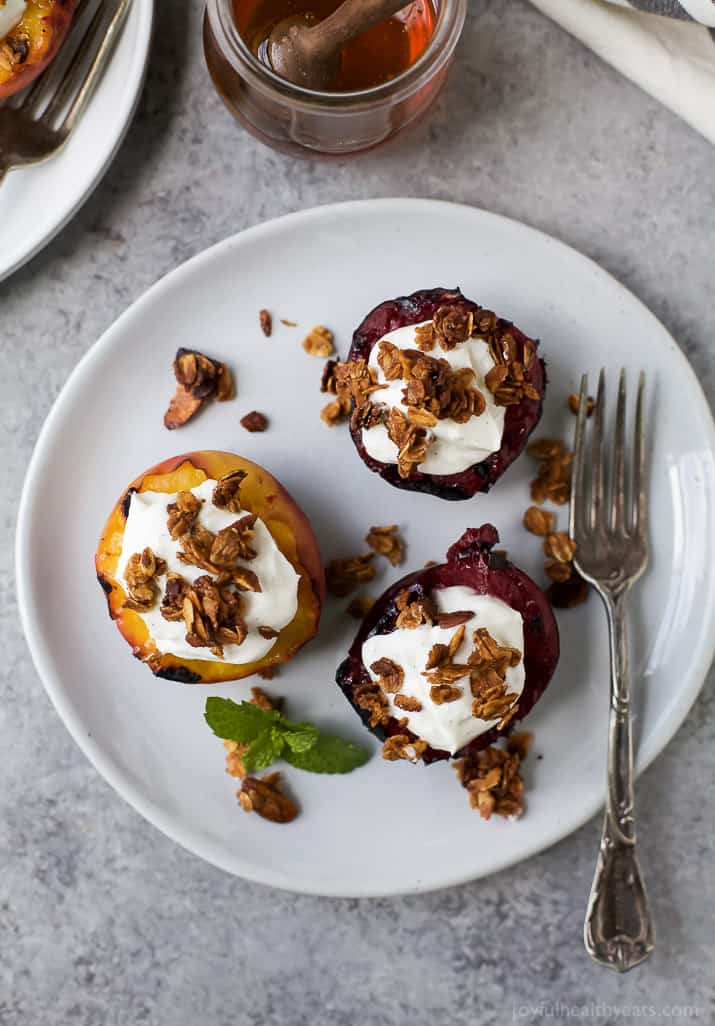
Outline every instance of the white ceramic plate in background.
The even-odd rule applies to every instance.
[[[15,271],[47,244],[71,218],[95,188],[111,162],[131,121],[140,96],[150,46],[154,5],[153,0],[133,0],[114,53],[76,129],[63,149],[55,156],[40,164],[11,171],[0,185],[0,223],[2,227],[0,254],[0,281]]]
[[[314,720],[373,747],[371,763],[346,777],[323,777],[288,770],[303,813],[287,828],[246,815],[236,806],[234,781],[224,773],[224,748],[202,722],[204,699],[211,694],[245,697],[251,682],[216,687],[186,686],[156,679],[134,659],[106,613],[105,599],[94,578],[93,551],[106,516],[127,483],[144,469],[174,453],[205,448],[230,449],[264,464],[285,484],[310,515],[326,558],[360,552],[370,524],[399,522],[409,547],[405,568],[393,571],[383,559],[373,595],[408,569],[440,557],[465,528],[492,520],[515,561],[540,579],[540,543],[520,526],[534,465],[524,455],[489,495],[456,504],[394,489],[363,467],[344,429],[329,430],[319,421],[321,365],[301,349],[303,333],[319,322],[333,327],[343,356],[354,326],[381,300],[425,287],[461,285],[465,293],[541,338],[551,380],[541,434],[572,432],[574,420],[564,404],[583,370],[647,368],[652,436],[652,565],[634,595],[633,648],[640,769],[653,759],[679,726],[700,687],[712,655],[715,631],[713,424],[695,376],[672,338],[639,301],[589,260],[536,230],[479,210],[431,201],[383,200],[319,208],[254,227],[201,254],[162,280],[120,318],[76,368],[46,421],[27,474],[19,517],[17,564],[20,607],[31,652],[50,697],[78,744],[116,790],[170,837],[227,871],[272,885],[327,895],[377,895],[430,889],[475,878],[518,861],[567,835],[595,812],[604,798],[609,659],[604,619],[598,599],[560,616],[563,655],[551,687],[527,721],[541,758],[527,761],[527,810],[520,822],[480,821],[448,765],[387,764],[332,680],[357,625],[343,612],[347,601],[328,604],[319,636],[273,681],[273,691],[286,696],[289,715]],[[235,367],[239,396],[234,403],[214,404],[179,432],[168,433],[161,418],[173,389],[172,358],[179,345],[198,347]],[[269,414],[268,432],[253,436],[240,429],[238,419],[253,408]],[[274,311],[275,334],[266,340],[257,325],[260,307]],[[295,330],[279,325],[281,316],[301,323]]]

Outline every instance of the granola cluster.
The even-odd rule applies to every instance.
[[[331,560],[326,568],[326,583],[328,591],[336,597],[345,597],[362,584],[371,580],[375,577],[376,569],[372,563],[375,553],[369,552],[359,556]]]
[[[372,396],[387,386],[379,382],[376,371],[363,359],[343,363],[331,359],[324,370],[320,389],[337,397],[324,407],[320,417],[330,426],[343,422],[352,413],[353,429],[367,429],[383,423],[398,452],[397,471],[404,480],[410,478],[424,459],[432,438],[430,431],[439,420],[450,419],[461,424],[484,413],[486,402],[483,393],[477,388],[473,371],[469,368],[453,368],[447,359],[433,353],[438,349],[447,352],[472,338],[479,338],[488,346],[495,365],[484,380],[497,405],[509,406],[527,399],[539,400],[540,394],[527,378],[536,353],[536,345],[529,339],[518,340],[491,311],[482,310],[474,312],[457,305],[445,305],[438,309],[431,322],[415,327],[415,349],[402,349],[387,340],[378,342],[377,362],[387,382],[403,381],[402,398],[406,412],[397,407],[390,408]]]
[[[397,525],[372,526],[365,539],[368,546],[377,553],[386,557],[393,566],[397,566],[404,560],[405,546]]]
[[[545,573],[551,582],[546,593],[552,605],[558,608],[571,608],[587,600],[590,590],[586,581],[578,574],[573,565],[575,547],[566,531],[556,531],[556,515],[552,512],[541,508],[540,504],[549,501],[557,505],[566,504],[569,499],[572,454],[566,450],[558,439],[543,438],[529,444],[527,451],[539,464],[537,477],[531,483],[531,496],[534,504],[524,512],[523,523],[525,529],[536,536],[543,537],[544,565]],[[575,396],[576,402],[573,412],[578,413],[579,398]]]
[[[225,364],[215,360],[198,351],[178,348],[173,365],[177,388],[164,417],[164,424],[168,429],[173,430],[186,424],[199,410],[205,403],[214,398],[220,401],[231,400],[235,394],[234,382],[230,371]]]
[[[322,325],[318,325],[313,328],[303,341],[302,345],[304,350],[310,355],[325,358],[331,356],[334,352],[334,333]]]
[[[494,746],[456,760],[455,767],[462,786],[468,791],[470,806],[478,811],[486,821],[494,814],[509,818],[521,816],[523,809],[523,780],[520,774],[520,767],[529,752],[533,736],[526,732],[512,734],[507,740],[505,748]]]
[[[166,563],[160,558],[155,556],[151,548],[147,547],[140,553],[134,553],[129,559],[125,569],[124,576],[127,586],[128,598],[124,605],[128,608],[140,612],[145,612],[152,608],[156,603],[159,591],[156,578],[166,573]]]

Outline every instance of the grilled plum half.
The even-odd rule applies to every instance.
[[[545,363],[536,356],[525,372],[524,380],[534,387],[540,398],[522,400],[506,407],[503,435],[500,448],[486,459],[458,473],[447,475],[437,475],[414,471],[408,479],[400,477],[397,465],[380,462],[367,452],[362,439],[362,428],[354,416],[351,421],[351,437],[364,463],[387,482],[399,488],[428,493],[447,500],[469,499],[477,493],[488,491],[520,454],[541,417],[546,381]],[[477,316],[484,308],[464,297],[459,289],[450,290],[439,288],[419,291],[408,296],[384,302],[375,308],[363,321],[354,333],[347,361],[369,360],[372,349],[387,333],[406,326],[431,320],[440,308],[448,306]],[[531,339],[507,319],[496,318],[489,336],[497,342],[510,335],[519,349],[528,345],[538,348],[538,341]],[[441,355],[438,349],[432,355]],[[374,397],[379,402],[379,393]]]
[[[509,562],[504,553],[491,551],[499,539],[497,530],[490,524],[468,529],[448,551],[446,562],[423,569],[406,576],[392,586],[377,600],[360,627],[347,656],[337,671],[337,683],[366,726],[383,741],[390,735],[407,734],[412,741],[418,739],[393,717],[382,727],[369,727],[369,713],[355,703],[355,689],[372,681],[362,658],[363,643],[373,634],[388,634],[394,629],[398,612],[396,601],[398,595],[408,588],[411,601],[428,598],[434,591],[456,585],[470,588],[478,594],[498,598],[520,613],[523,620],[525,685],[520,697],[518,715],[501,731],[494,727],[471,741],[455,757],[476,752],[489,746],[502,734],[508,734],[515,722],[527,715],[544,692],[555,670],[559,656],[559,632],[550,604],[541,589],[522,571]],[[430,763],[451,758],[448,752],[428,747],[422,758],[424,762]]]

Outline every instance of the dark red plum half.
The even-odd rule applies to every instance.
[[[459,473],[450,475],[433,475],[416,472],[408,479],[400,478],[396,464],[382,463],[369,455],[362,442],[362,428],[350,426],[353,441],[363,461],[369,468],[395,487],[428,493],[449,500],[461,500],[489,490],[524,449],[530,435],[540,420],[547,380],[544,361],[537,357],[526,372],[525,379],[533,384],[541,396],[539,400],[524,399],[519,403],[506,407],[503,438],[499,451]],[[459,289],[438,289],[416,291],[411,295],[384,302],[367,315],[354,334],[348,360],[369,359],[372,348],[389,332],[405,326],[431,320],[440,307],[447,305],[475,313],[484,308],[464,297]],[[508,320],[498,318],[496,328],[497,338],[509,332],[519,344],[529,340],[538,347],[538,341],[529,338]]]
[[[498,531],[489,523],[481,527],[468,529],[448,551],[446,562],[407,575],[383,593],[365,618],[345,659],[337,671],[337,683],[366,726],[381,740],[392,734],[409,734],[394,717],[383,727],[369,727],[369,712],[355,705],[354,692],[359,685],[371,683],[371,676],[362,661],[362,647],[367,638],[375,634],[387,634],[394,630],[397,616],[396,597],[402,591],[409,588],[411,600],[426,598],[435,591],[455,585],[469,587],[478,594],[496,597],[521,613],[523,620],[525,685],[520,697],[517,716],[501,731],[493,728],[471,741],[458,755],[476,752],[489,746],[500,736],[510,732],[515,722],[523,720],[544,692],[557,666],[559,655],[559,632],[550,604],[541,589],[522,571],[509,562],[504,553],[491,551],[499,539]],[[448,752],[429,747],[423,755],[424,762],[430,763],[451,758]]]

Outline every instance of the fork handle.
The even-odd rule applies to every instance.
[[[603,594],[608,620],[611,662],[611,681],[608,747],[608,785],[606,806],[598,859],[586,916],[584,939],[589,954],[598,962],[622,972],[628,970],[648,957],[654,947],[654,932],[647,895],[636,854],[636,838],[633,777],[633,753],[630,706],[630,685],[626,610],[627,588],[613,595]]]

